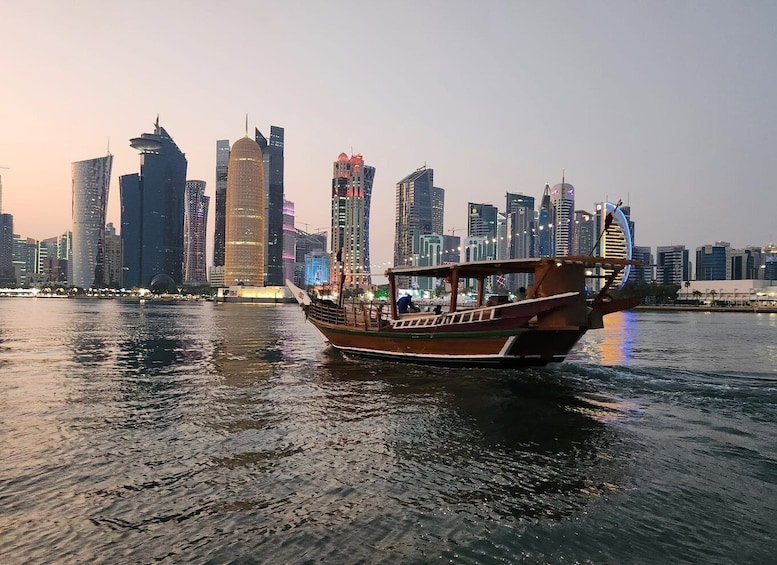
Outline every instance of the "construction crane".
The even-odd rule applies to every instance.
[[[460,231],[466,228],[453,228],[448,230],[452,236],[455,236],[456,231]]]

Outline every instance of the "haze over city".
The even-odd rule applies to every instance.
[[[423,164],[435,169],[435,184],[445,189],[445,232],[465,233],[467,201],[502,205],[507,191],[540,197],[545,183],[557,184],[564,174],[576,190],[576,208],[592,210],[594,201],[621,199],[631,206],[637,246],[686,245],[690,248],[723,240],[737,246],[766,244],[777,236],[773,218],[777,197],[770,188],[777,133],[775,54],[777,50],[777,5],[769,2],[654,2],[650,3],[566,2],[378,2],[213,3],[205,2],[60,2],[9,3],[0,8],[0,25],[6,56],[0,69],[0,165],[3,211],[14,215],[14,231],[24,237],[47,238],[71,229],[71,162],[114,154],[107,221],[120,225],[118,176],[138,171],[140,159],[128,140],[152,129],[156,116],[188,158],[188,178],[207,181],[206,195],[215,194],[215,140],[236,140],[257,127],[266,132],[271,124],[285,128],[285,197],[295,203],[297,227],[310,231],[329,227],[332,163],[341,152],[361,154],[376,170],[372,204],[371,241],[373,265],[389,266],[393,257],[395,183]],[[208,233],[212,247],[212,213]]]

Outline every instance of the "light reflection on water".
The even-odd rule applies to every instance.
[[[743,402],[767,422],[775,410],[755,385],[712,386],[699,374],[680,380],[669,370],[654,371],[656,352],[666,350],[668,327],[691,343],[712,339],[704,318],[668,318],[636,312],[615,317],[605,331],[588,335],[567,364],[528,371],[456,370],[348,359],[326,348],[295,306],[129,303],[114,301],[23,301],[1,301],[0,334],[0,532],[0,553],[19,561],[229,561],[240,558],[284,562],[425,562],[436,558],[467,562],[514,561],[521,556],[537,561],[624,561],[633,556],[635,535],[645,540],[645,555],[672,558],[680,549],[660,534],[662,520],[695,507],[684,493],[647,489],[653,468],[687,486],[688,452],[707,459],[706,453],[668,444],[664,437],[693,429],[696,441],[701,417],[733,438],[739,433],[764,454],[760,429],[744,429],[736,416]],[[733,532],[729,523],[708,524],[709,532],[681,551],[683,556],[706,556],[713,533],[722,552],[734,541],[748,545],[741,526],[762,532],[747,520]],[[747,496],[750,460],[743,457],[740,486],[723,498]],[[747,338],[743,320],[733,319],[725,331]],[[770,509],[751,499],[753,520]],[[715,403],[716,410],[699,415],[697,405]],[[652,406],[652,396],[662,396],[659,410]]]

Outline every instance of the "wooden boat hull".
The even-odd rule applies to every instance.
[[[495,330],[479,332],[467,331],[439,333],[403,333],[392,331],[369,331],[338,327],[311,320],[313,324],[331,345],[345,353],[354,355],[440,365],[498,367],[515,367],[544,365],[548,363],[562,361],[585,332],[585,328],[575,329],[545,330],[525,328],[514,330]]]

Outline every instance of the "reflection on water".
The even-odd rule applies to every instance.
[[[602,363],[606,365],[620,365],[624,364],[630,360],[634,337],[634,317],[633,313],[629,311],[619,312],[607,316],[605,327],[602,331],[600,346],[602,357]]]
[[[759,490],[748,483],[747,465],[774,452],[761,441],[774,417],[774,404],[755,379],[706,382],[698,371],[651,370],[650,365],[692,359],[723,366],[734,361],[707,357],[730,346],[713,337],[722,331],[751,347],[744,363],[762,367],[772,354],[763,343],[769,320],[731,318],[724,327],[708,317],[676,318],[638,312],[607,316],[607,330],[589,333],[564,365],[521,371],[444,369],[347,358],[325,347],[295,305],[124,303],[120,301],[21,301],[0,303],[0,554],[14,562],[386,562],[628,562],[636,539],[665,548],[665,563],[680,555],[698,562],[736,523],[682,536],[682,552],[663,532],[666,518],[675,529],[726,512],[713,506],[722,495],[755,509],[754,516],[769,514],[761,494],[773,480],[768,461],[755,467]],[[723,452],[738,456],[737,481],[719,480],[716,495],[706,495],[719,474],[706,472]],[[744,411],[749,428],[741,429],[738,418]],[[744,537],[741,527],[728,542]]]
[[[224,378],[225,382],[233,386],[248,386],[256,381],[269,378],[273,373],[275,364],[282,362],[283,358],[279,343],[281,336],[276,314],[279,307],[274,304],[245,304],[223,303],[216,310],[214,317],[215,346],[213,363],[216,370]]]

